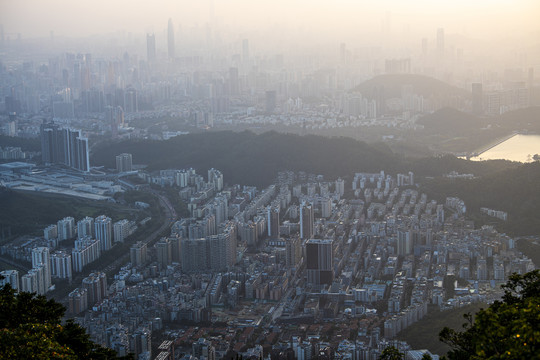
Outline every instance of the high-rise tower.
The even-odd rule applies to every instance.
[[[309,239],[306,243],[306,260],[307,282],[316,286],[333,284],[333,253],[332,240]]]
[[[105,216],[104,214],[100,216],[96,217],[94,222],[95,228],[95,235],[96,239],[100,240],[100,245],[101,251],[107,251],[111,248],[112,244],[112,222],[111,218]]]
[[[147,59],[150,63],[151,62],[155,61],[156,57],[155,35],[153,33],[151,34],[147,34]]]
[[[313,237],[314,231],[314,210],[312,205],[304,202],[300,207],[300,235],[301,239],[309,239]]]
[[[174,29],[172,21],[172,19],[168,19],[168,55],[169,59],[173,59],[175,56],[175,46]]]

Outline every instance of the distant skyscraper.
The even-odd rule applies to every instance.
[[[249,45],[249,41],[248,39],[244,39],[242,42],[242,59],[244,63],[245,63],[249,62],[250,58]]]
[[[266,91],[266,102],[265,107],[266,113],[272,113],[275,111],[276,105],[276,91]]]
[[[229,70],[229,82],[230,94],[233,95],[238,95],[239,93],[239,83],[238,68],[232,66]]]
[[[279,206],[270,206],[270,204],[267,208],[267,224],[268,230],[267,234],[271,239],[275,239],[279,238],[279,226],[280,226],[279,222],[280,210]]]
[[[439,28],[438,30],[437,28],[437,36],[436,40],[437,48],[437,52],[439,56],[443,56],[444,55],[445,47],[445,37],[444,30],[443,28]]]
[[[473,83],[472,86],[472,110],[474,114],[479,115],[483,113],[483,102],[482,100],[483,96],[482,83]]]
[[[113,227],[111,218],[104,216],[106,215],[102,215],[95,218],[95,238],[101,241],[101,251],[108,251],[112,245],[112,241]]]
[[[150,63],[151,62],[155,61],[156,57],[155,35],[153,33],[151,34],[147,34],[147,59]]]
[[[175,44],[174,29],[172,21],[172,19],[168,19],[168,55],[171,60],[175,57]]]
[[[316,286],[333,284],[333,255],[332,240],[309,239],[306,243],[306,260],[307,282]]]
[[[127,89],[126,90],[124,94],[124,103],[125,107],[124,108],[125,112],[138,112],[138,105],[137,90],[131,87]]]
[[[423,38],[421,42],[422,56],[425,57],[427,56],[428,50],[428,40],[427,38]]]

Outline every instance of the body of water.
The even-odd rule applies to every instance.
[[[502,159],[506,160],[524,162],[529,162],[533,161],[533,157],[536,153],[540,155],[540,135],[525,135],[517,134],[484,152],[475,157],[471,157],[470,160],[477,161]]]

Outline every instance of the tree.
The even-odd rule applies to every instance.
[[[440,340],[450,345],[452,350],[447,353],[449,360],[474,359],[540,359],[540,270],[535,270],[523,275],[515,274],[511,275],[507,283],[502,286],[504,293],[501,301],[496,301],[486,309],[481,309],[474,318],[470,313],[463,315],[467,321],[464,325],[464,331],[460,332],[446,327],[439,334]]]
[[[405,355],[401,352],[395,347],[393,346],[389,346],[384,349],[380,356],[379,360],[403,360]]]
[[[102,346],[91,341],[84,328],[68,319],[62,326],[62,318],[65,312],[65,308],[53,300],[48,300],[45,296],[24,292],[16,293],[8,283],[0,289],[0,358],[35,359],[72,359],[99,360],[118,359],[114,350]],[[132,359],[132,355],[120,359]]]

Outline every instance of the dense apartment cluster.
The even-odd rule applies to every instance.
[[[449,198],[442,204],[429,199],[416,188],[413,174],[357,173],[348,178],[328,181],[323,177],[304,173],[281,172],[275,183],[262,190],[252,187],[226,184],[220,171],[212,168],[204,178],[192,169],[171,169],[152,174],[140,171],[139,176],[147,182],[175,188],[188,206],[190,215],[174,223],[169,235],[152,244],[141,241],[130,246],[130,263],[109,279],[101,272],[91,273],[69,296],[69,311],[89,332],[93,339],[124,354],[132,352],[140,359],[182,357],[219,358],[232,352],[246,356],[270,356],[277,359],[293,356],[308,359],[325,352],[334,358],[372,359],[388,345],[395,345],[412,356],[420,356],[405,343],[395,340],[397,334],[424,317],[431,307],[446,309],[498,298],[498,286],[513,272],[524,273],[534,268],[532,262],[515,249],[514,240],[488,227],[476,228],[465,218],[466,206],[461,199]],[[44,235],[49,238],[73,236],[74,228],[79,236],[71,253],[94,246],[95,253],[109,242],[101,242],[101,234],[114,227],[106,216],[81,219],[76,225],[68,217],[45,229]],[[41,247],[35,250],[36,277],[62,272],[57,265],[43,266]],[[157,354],[151,352],[150,339],[158,330],[166,341]],[[447,278],[459,278],[457,286],[448,288]],[[60,259],[69,255],[60,253],[54,256]],[[8,280],[16,275],[6,273]],[[92,236],[100,240],[92,244]]]
[[[113,223],[112,219],[103,214],[95,218],[86,217],[76,222],[73,217],[66,217],[60,220],[55,224],[50,225],[43,230],[43,237],[25,238],[21,242],[5,244],[0,248],[0,252],[17,260],[31,261],[32,269],[20,278],[17,270],[9,270],[9,282],[13,288],[27,292],[35,292],[39,294],[44,294],[50,290],[52,285],[51,278],[64,279],[71,282],[74,273],[80,273],[88,265],[99,259],[100,255],[109,250],[117,243],[121,243],[137,229],[135,222],[123,219]],[[72,246],[65,243],[73,242]],[[94,304],[85,300],[84,303]],[[88,306],[81,306],[85,310]]]

